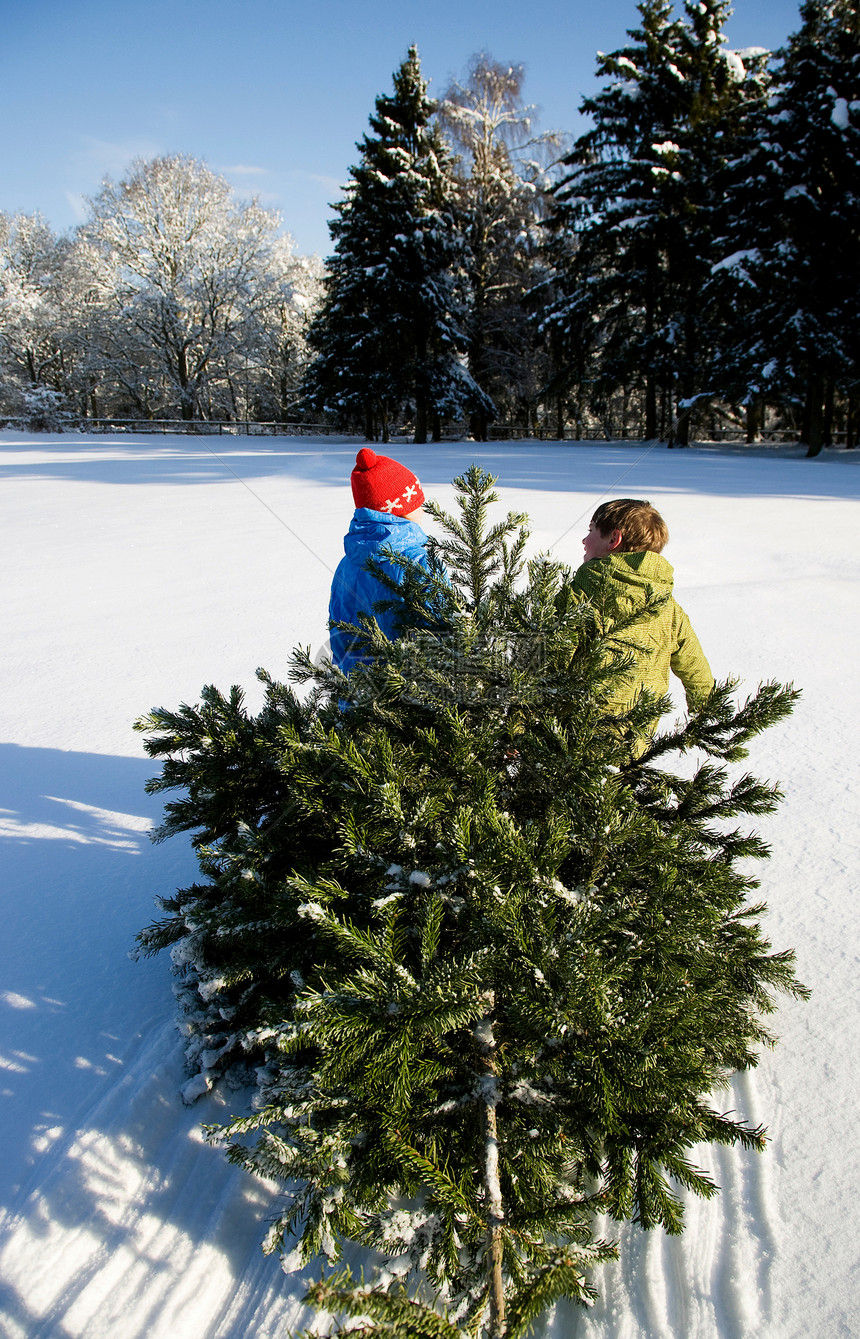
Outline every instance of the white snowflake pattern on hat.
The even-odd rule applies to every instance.
[[[388,499],[377,508],[382,512],[391,513],[397,510],[405,510],[405,504],[409,503],[421,490],[420,480],[416,476],[414,484],[408,485],[403,494],[394,499]]]

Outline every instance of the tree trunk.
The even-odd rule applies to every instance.
[[[855,395],[849,394],[847,402],[846,417],[846,449],[856,449],[857,435],[857,399]]]
[[[822,434],[823,445],[831,447],[833,443],[834,391],[834,384],[832,379],[828,378],[825,384],[823,413]]]
[[[488,440],[488,420],[485,411],[481,410],[473,411],[469,416],[469,433],[474,440],[483,442]]]
[[[650,375],[646,377],[645,392],[645,437],[649,440],[655,439],[658,434],[657,409],[657,390],[654,378]]]
[[[492,1055],[496,1045],[493,1031],[494,991],[488,991],[483,995],[488,1007],[485,1015],[475,1027],[474,1033],[478,1048],[478,1068],[484,1095],[481,1107],[484,1159],[483,1176],[488,1212],[485,1256],[488,1265],[489,1281],[489,1339],[503,1339],[506,1331],[503,1268],[503,1234],[504,1211],[500,1189],[498,1135],[495,1088],[496,1066]]]
[[[503,1209],[498,1183],[498,1133],[495,1107],[485,1103],[483,1109],[483,1124],[486,1155],[485,1178],[490,1204],[486,1252],[490,1271],[489,1288],[490,1322],[489,1332],[492,1339],[502,1339],[505,1333],[505,1304],[502,1262],[502,1239]]]
[[[824,393],[823,379],[819,374],[809,378],[804,414],[803,433],[803,441],[807,446],[806,458],[813,458],[820,454],[824,443],[824,409],[823,405]]]
[[[189,382],[186,352],[185,348],[180,348],[177,353],[177,372],[180,385],[180,416],[183,421],[192,421],[194,406],[192,393],[189,388]]]
[[[645,437],[650,440],[658,437],[657,392],[657,382],[653,369],[654,347],[654,332],[656,316],[656,294],[658,290],[658,283],[655,269],[658,263],[656,255],[652,249],[646,271],[645,298],[645,332],[648,366],[645,372]]]
[[[281,370],[278,381],[279,391],[279,422],[286,423],[290,421],[290,405],[289,401],[290,393],[290,387],[286,367],[282,364]]]
[[[678,415],[674,433],[674,445],[680,447],[688,447],[690,442],[690,435],[692,415],[692,408],[687,408],[680,411]]]
[[[426,396],[422,395],[416,396],[416,408],[414,442],[418,444],[426,443],[427,439],[428,411]]]
[[[751,444],[760,440],[763,420],[763,406],[761,401],[754,401],[747,404],[746,409],[746,443]]]

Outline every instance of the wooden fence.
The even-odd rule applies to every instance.
[[[290,424],[244,420],[192,420],[129,418],[69,418],[62,420],[66,430],[96,433],[118,433],[253,436],[287,437],[350,436],[340,429],[325,423]],[[622,428],[610,434],[599,428],[566,428],[561,439],[556,431],[548,428],[526,429],[519,426],[495,423],[490,426],[488,435],[490,441],[624,441],[639,442],[645,440],[641,434]],[[712,430],[707,437],[697,437],[695,441],[747,445],[744,429],[728,427]],[[754,444],[800,444],[797,430],[764,429],[757,436]],[[30,416],[0,418],[0,427],[27,431],[33,422]],[[411,433],[392,433],[391,445],[411,442]],[[832,445],[846,445],[846,431],[833,431]],[[444,441],[464,440],[465,431],[457,435],[445,434]]]

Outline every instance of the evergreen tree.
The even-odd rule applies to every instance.
[[[705,5],[686,0],[685,44],[690,103],[682,141],[682,198],[669,250],[669,269],[677,308],[679,333],[675,371],[679,443],[688,443],[691,419],[696,407],[720,396],[722,387],[718,350],[722,334],[721,317],[727,315],[709,301],[709,283],[718,252],[716,242],[725,220],[724,175],[740,154],[757,112],[766,105],[769,85],[766,50],[751,48],[739,53],[726,50],[721,31],[732,10],[727,0],[716,0]]]
[[[582,107],[595,121],[566,161],[570,170],[557,189],[556,240],[550,247],[560,293],[547,318],[557,344],[570,346],[571,380],[579,367],[588,373],[597,402],[619,387],[638,390],[643,400],[645,436],[656,437],[674,411],[678,418],[678,441],[687,441],[690,412],[699,397],[713,396],[713,334],[703,300],[713,261],[713,229],[720,202],[717,180],[751,108],[762,99],[761,54],[748,59],[749,68],[722,44],[722,29],[729,9],[724,0],[685,4],[686,20],[673,19],[670,0],[643,0],[641,28],[630,31],[631,45],[598,60],[599,71],[610,83]]]
[[[712,1102],[733,1071],[755,1065],[777,989],[802,994],[788,953],[773,953],[762,932],[747,860],[768,854],[760,838],[734,829],[731,818],[772,811],[780,793],[746,774],[731,781],[723,764],[744,757],[748,740],[790,711],[795,693],[771,683],[737,709],[726,684],[687,722],[651,739],[651,723],[665,703],[645,694],[621,716],[607,708],[617,676],[629,670],[637,623],[575,596],[562,565],[538,558],[523,571],[524,516],[488,523],[493,479],[474,467],[460,480],[460,517],[432,510],[446,533],[438,548],[452,579],[403,564],[401,636],[389,643],[371,616],[355,629],[373,659],[348,677],[297,652],[292,678],[312,685],[305,698],[265,677],[267,705],[256,719],[210,688],[201,707],[153,712],[141,721],[150,754],[167,760],[151,791],[184,790],[168,807],[163,834],[193,830],[207,880],[165,901],[166,916],[139,936],[144,953],[172,945],[201,1090],[237,1056],[256,1067],[257,1111],[213,1132],[235,1162],[282,1184],[285,1199],[266,1248],[337,1261],[347,1239],[381,1251],[386,1263],[366,1285],[343,1270],[319,1281],[310,1298],[367,1335],[520,1335],[558,1297],[590,1300],[592,1268],[617,1252],[592,1232],[596,1213],[681,1231],[680,1186],[709,1197],[717,1186],[689,1157],[693,1145],[710,1142],[761,1148],[765,1134]],[[689,777],[674,772],[671,758],[696,747],[711,756]]]
[[[380,430],[383,442],[389,440],[391,425],[403,407],[414,415],[416,441],[425,442],[430,428],[437,439],[442,419],[460,417],[468,408],[493,408],[463,366],[459,353],[465,348],[455,287],[461,259],[454,214],[454,186],[451,161],[433,117],[435,104],[427,95],[415,46],[394,75],[394,93],[378,97],[370,123],[373,133],[360,142],[361,163],[352,169],[346,198],[334,205],[337,216],[329,225],[335,251],[328,264],[326,301],[308,336],[317,356],[305,384],[306,401],[316,408],[335,412],[341,420],[363,422],[368,441]]]
[[[841,392],[855,412],[860,374],[857,338],[856,297],[860,281],[860,14],[855,0],[810,0],[801,8],[802,28],[793,36],[776,69],[772,97],[754,121],[745,152],[736,160],[726,194],[729,208],[715,284],[725,306],[740,313],[723,351],[723,360],[751,405],[767,397],[795,405],[809,456],[817,454],[828,437],[834,394]]]
[[[665,220],[662,199],[669,170],[663,159],[672,144],[681,113],[681,24],[672,18],[669,0],[647,0],[639,6],[642,27],[631,31],[632,44],[608,55],[598,54],[598,73],[609,82],[594,98],[583,100],[582,111],[594,119],[594,128],[579,139],[565,163],[570,170],[555,189],[557,206],[549,251],[559,292],[547,318],[563,366],[568,363],[572,390],[585,375],[592,382],[590,400],[596,401],[620,384],[641,382],[645,401],[645,435],[653,438],[658,432],[658,393],[669,377],[667,331],[662,318]]]

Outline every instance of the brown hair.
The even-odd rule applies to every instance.
[[[615,529],[622,533],[622,540],[616,552],[632,552],[651,551],[660,553],[668,541],[669,537],[667,526],[657,511],[648,501],[633,499],[617,499],[600,505],[593,514],[592,523],[603,536],[609,536]]]

